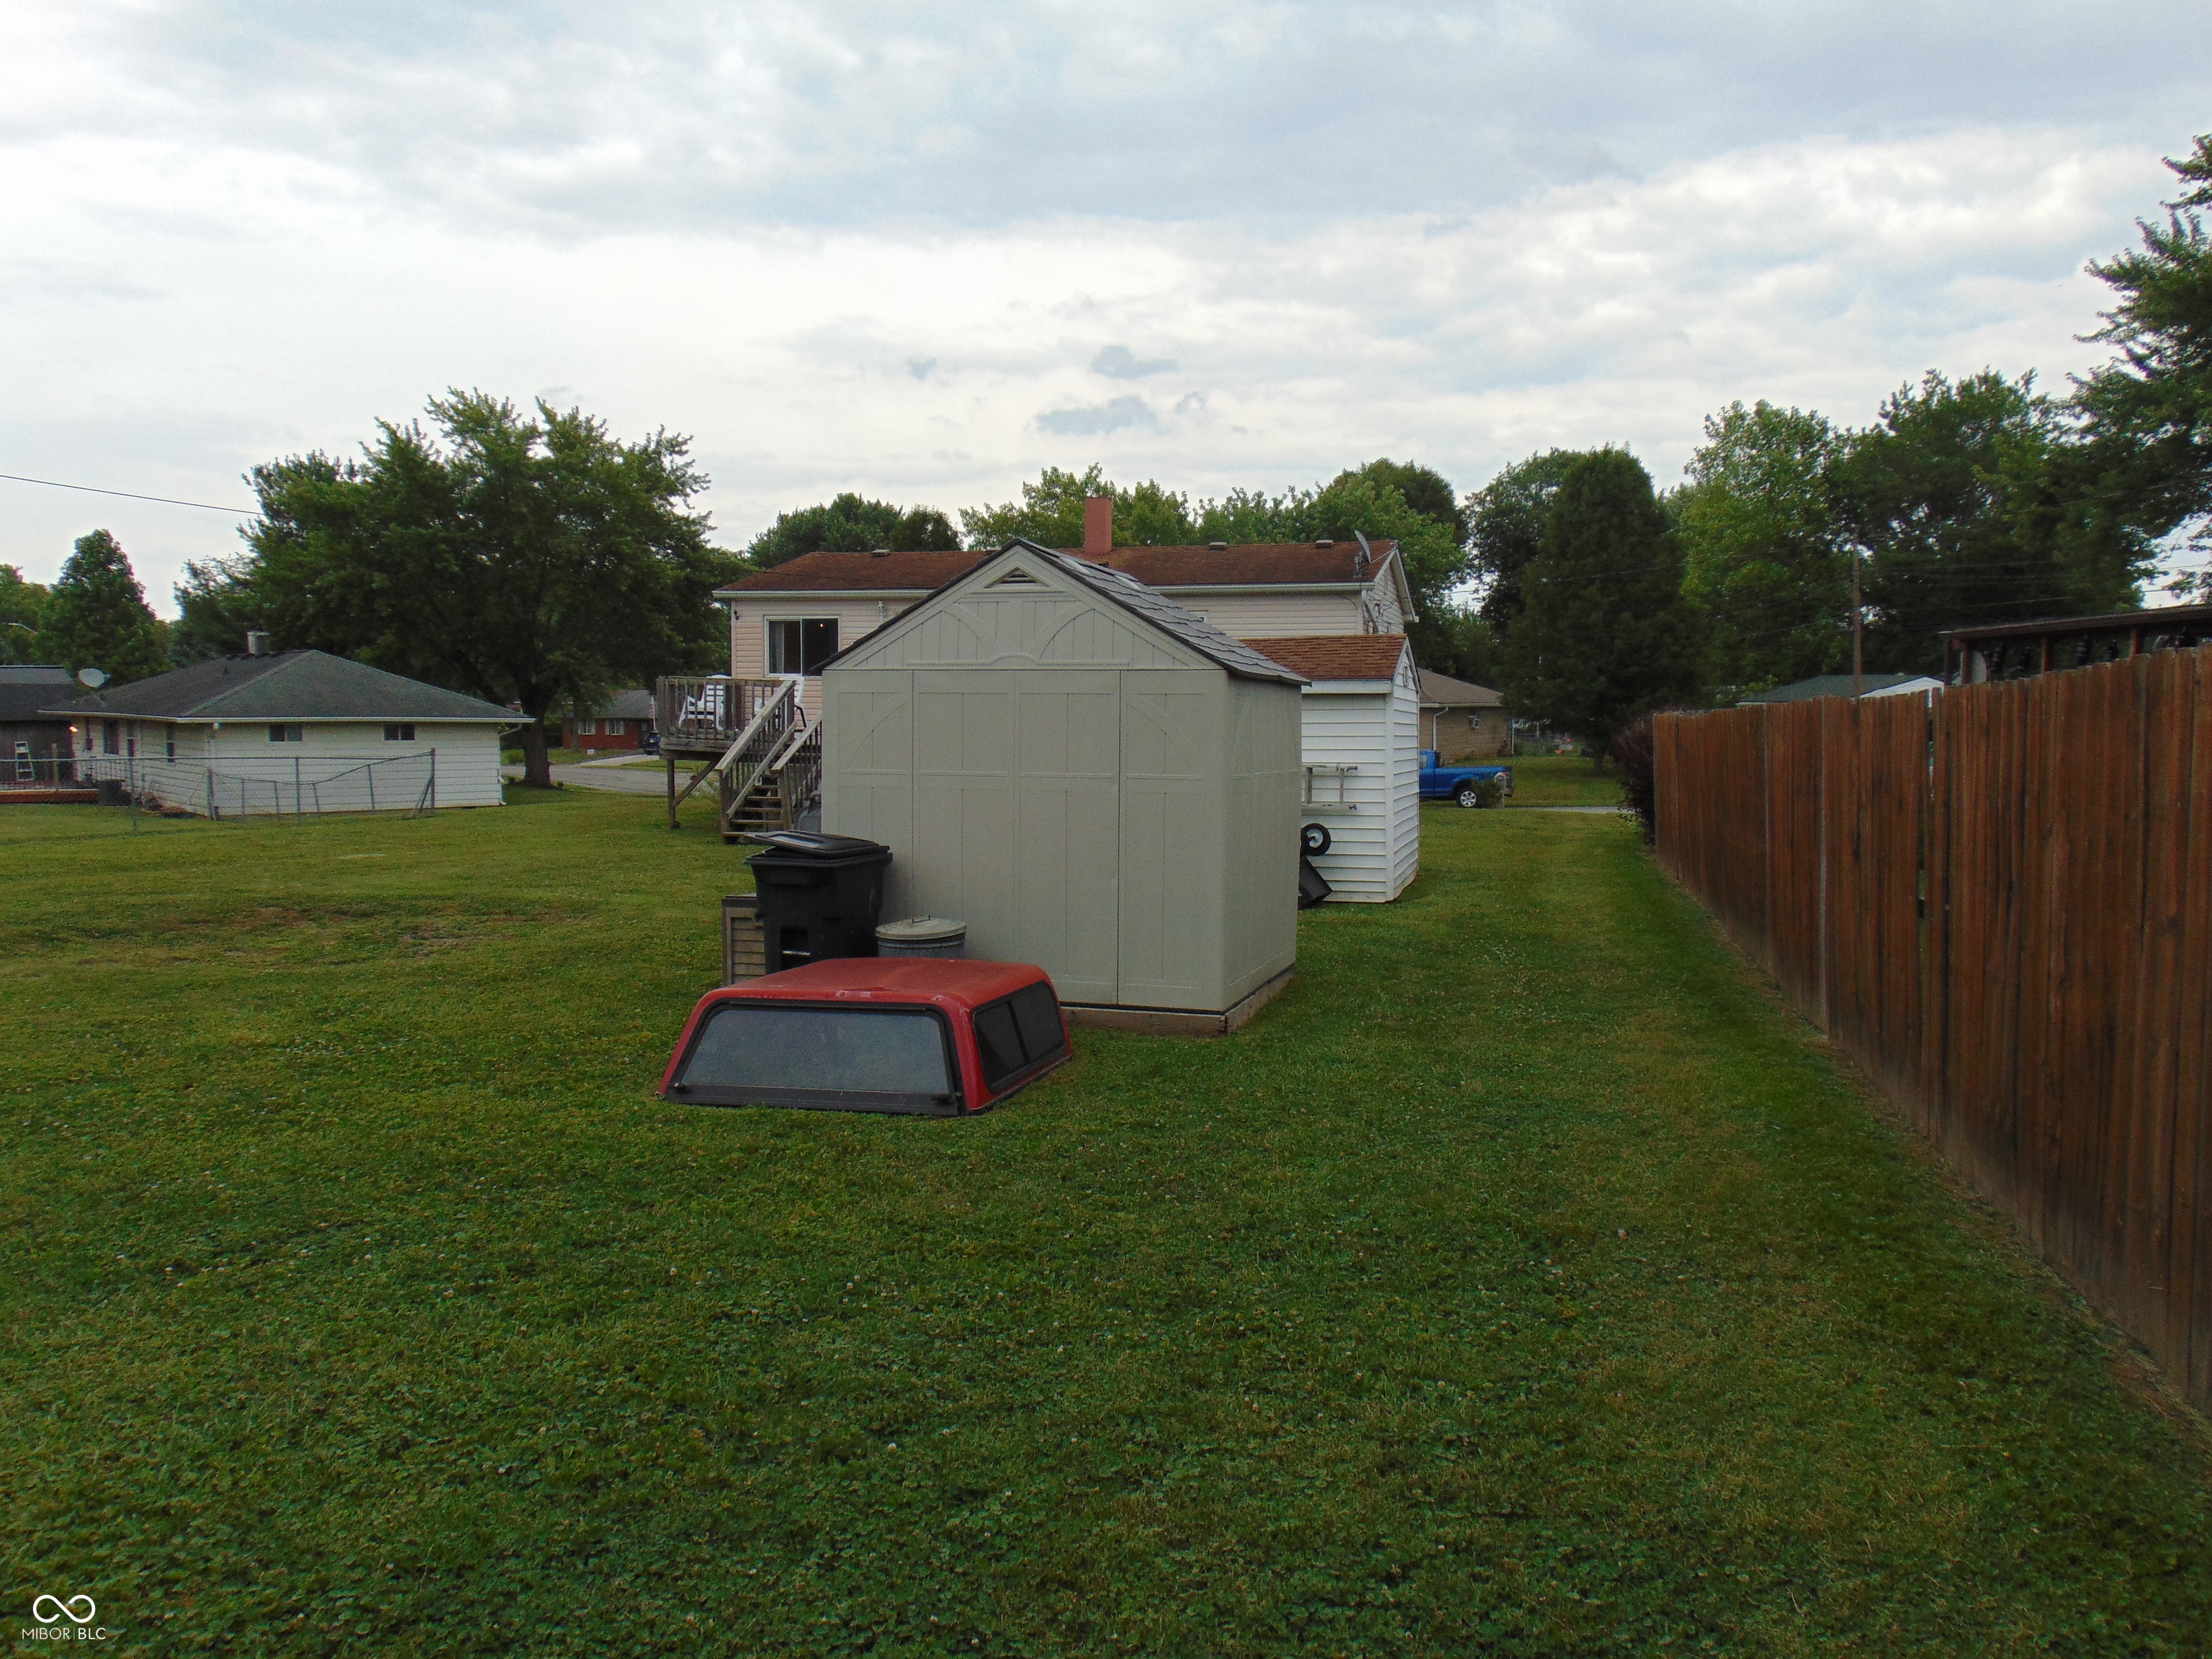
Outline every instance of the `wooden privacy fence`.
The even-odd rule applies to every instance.
[[[2028,680],[1952,689],[1936,695],[1776,704],[1660,718],[1656,732],[1658,855],[1804,1013],[1856,1059],[1976,1188],[2013,1217],[2052,1264],[2144,1346],[2198,1405],[2212,1406],[2212,648],[2165,653]]]

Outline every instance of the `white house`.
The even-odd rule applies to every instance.
[[[1327,850],[1310,856],[1332,889],[1332,902],[1386,902],[1398,896],[1418,872],[1419,854],[1419,763],[1420,690],[1407,640],[1401,634],[1254,638],[1244,642],[1308,680],[1302,699],[1302,824],[1321,826],[1329,840]]]
[[[213,659],[58,705],[53,711],[69,715],[79,778],[125,780],[167,806],[216,817],[501,805],[501,732],[522,717],[490,702],[318,651],[303,650]]]

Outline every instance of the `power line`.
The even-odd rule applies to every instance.
[[[0,479],[117,497],[204,509],[249,517],[259,517],[258,509],[245,509],[76,484],[24,476],[0,473]]]

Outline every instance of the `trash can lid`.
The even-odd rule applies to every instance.
[[[795,830],[772,830],[750,835],[748,838],[788,854],[825,858],[843,857],[857,854],[887,850],[883,844],[859,837]]]
[[[882,924],[876,928],[878,940],[898,944],[941,943],[965,936],[965,921],[927,916],[919,916]]]

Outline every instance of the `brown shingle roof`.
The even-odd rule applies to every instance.
[[[1374,557],[1364,573],[1358,567],[1359,549],[1357,542],[1340,542],[1325,549],[1309,543],[1239,544],[1220,549],[1206,546],[1117,547],[1098,562],[1156,588],[1285,585],[1356,584],[1369,580],[1397,544],[1385,540],[1370,542]],[[822,551],[805,555],[718,590],[721,594],[885,591],[928,592],[964,574],[989,555],[985,552],[894,552],[884,555]],[[1058,550],[1083,557],[1080,550]]]
[[[964,574],[989,555],[982,552],[963,551],[903,551],[884,554],[817,551],[747,576],[717,592],[931,592]]]
[[[1345,680],[1387,680],[1393,678],[1407,642],[1403,634],[1355,635],[1351,634],[1248,639],[1246,645],[1311,681]]]
[[[1424,704],[1443,707],[1498,707],[1504,703],[1503,695],[1493,690],[1428,671],[1421,671],[1419,676],[1421,701]]]

